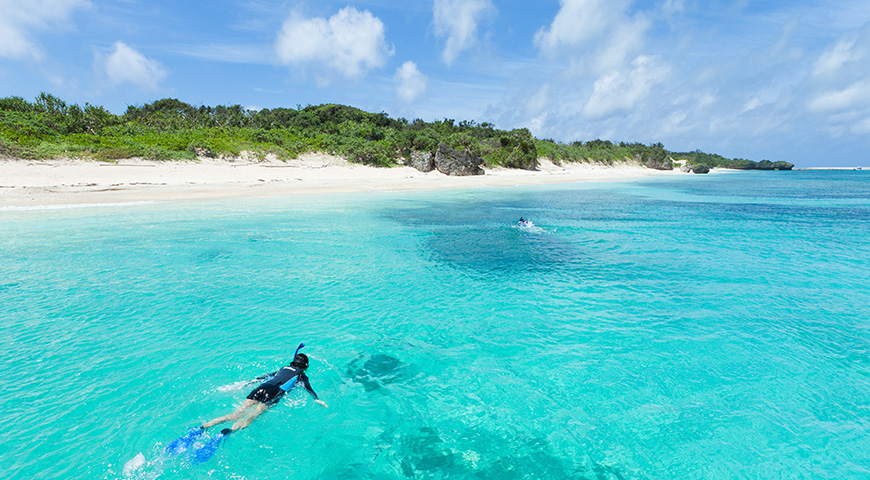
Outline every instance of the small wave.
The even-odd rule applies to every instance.
[[[125,463],[122,471],[123,479],[128,480],[155,480],[161,477],[165,469],[166,458],[158,455],[157,457],[151,460],[146,459],[145,455],[140,452],[133,458]]]
[[[538,234],[545,233],[544,229],[535,225],[531,221],[527,221],[525,225],[515,225],[513,227],[525,232]]]
[[[243,380],[239,381],[229,384],[216,387],[218,391],[225,392],[230,392],[243,390],[247,386],[257,382],[254,380]]]
[[[142,205],[157,203],[156,201],[133,201],[131,202],[99,203],[63,204],[59,205],[44,205],[22,206],[6,206],[0,207],[0,212],[5,211],[28,211],[51,210],[58,210],[84,208],[105,207],[118,207]]]
[[[146,465],[146,460],[143,454],[140,451],[134,458],[130,460],[124,465],[123,470],[123,475],[126,477],[132,477],[134,474],[136,472]]]

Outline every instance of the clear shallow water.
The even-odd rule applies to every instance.
[[[0,212],[0,409],[0,475],[4,478],[303,478],[320,479],[459,478],[501,479],[544,478],[628,479],[639,478],[862,478],[870,475],[870,175],[865,172],[742,172],[617,184],[591,184],[449,192],[401,193]],[[301,340],[312,360],[311,383],[331,408],[324,409],[296,390],[247,429],[231,436],[207,464],[162,454],[162,448],[190,426],[231,411],[251,389],[241,382],[283,365]],[[529,232],[512,226],[523,215],[542,229]]]

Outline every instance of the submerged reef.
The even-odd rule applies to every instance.
[[[347,368],[347,374],[354,382],[362,384],[366,391],[370,391],[379,390],[390,384],[400,382],[410,378],[411,374],[410,366],[403,363],[395,357],[385,354],[374,354],[367,358],[363,357],[358,358],[350,362]]]

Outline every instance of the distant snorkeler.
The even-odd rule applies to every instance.
[[[526,227],[528,226],[528,222],[522,217],[521,216],[518,222],[518,226],[522,227]]]
[[[309,365],[308,357],[304,354],[298,353],[290,364],[277,371],[257,377],[257,381],[266,380],[249,393],[243,404],[232,413],[204,423],[199,429],[203,430],[226,421],[234,421],[233,427],[224,429],[220,432],[225,435],[248,426],[258,417],[272,406],[276,405],[282,396],[296,386],[301,385],[314,399],[318,403],[324,407],[329,407],[314,391],[305,372]]]

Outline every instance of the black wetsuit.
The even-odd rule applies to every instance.
[[[276,403],[285,393],[293,388],[297,385],[302,385],[317,401],[318,397],[311,386],[308,378],[305,374],[303,369],[293,364],[284,367],[280,370],[264,376],[267,380],[254,389],[246,398],[254,400],[271,405]]]

